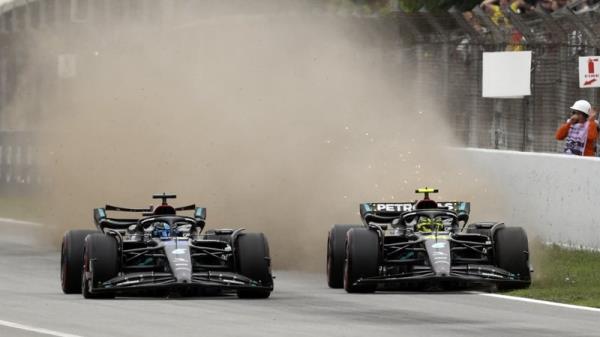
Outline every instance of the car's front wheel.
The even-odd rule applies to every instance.
[[[357,282],[362,279],[378,276],[379,272],[379,237],[377,232],[364,228],[354,228],[347,232],[346,247],[346,258],[344,272],[344,287],[347,292],[352,293],[367,293],[376,291],[377,283],[372,283],[362,284]]]
[[[94,288],[98,287],[103,283],[117,276],[119,269],[118,245],[115,237],[100,233],[95,233],[87,236],[85,240],[84,249],[84,269],[82,279],[82,290],[84,298],[110,298],[116,295],[111,292],[94,292]]]
[[[507,227],[499,229],[495,233],[495,259],[498,267],[516,275],[523,283],[520,287],[529,287],[531,280],[529,261],[529,256],[528,239],[525,230],[520,227]],[[508,287],[499,287],[503,289]],[[514,288],[520,288],[517,286]]]
[[[238,273],[258,282],[262,286],[272,287],[273,283],[273,279],[271,273],[271,265],[269,247],[266,237],[261,233],[241,233],[236,240],[236,255]],[[271,289],[257,289],[247,288],[238,290],[237,294],[239,298],[268,298],[271,293]]]

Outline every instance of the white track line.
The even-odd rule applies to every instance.
[[[52,336],[63,337],[81,337],[83,336],[71,334],[40,328],[33,327],[17,323],[6,321],[0,320],[0,326],[5,326],[11,328],[23,330]]]
[[[15,219],[7,218],[0,218],[0,223],[7,223],[20,225],[36,227],[40,227],[43,226],[42,224],[33,222]]]
[[[566,308],[582,310],[596,312],[600,312],[600,308],[587,307],[583,306],[553,302],[549,301],[539,300],[521,297],[504,295],[497,294],[483,293],[476,293],[483,296],[492,297],[524,302],[532,303],[541,304]]]

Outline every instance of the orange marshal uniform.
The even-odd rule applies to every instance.
[[[596,143],[598,136],[598,124],[593,120],[589,122],[589,123],[586,143],[583,156],[594,156],[596,151]],[[564,140],[567,136],[572,125],[567,122],[560,126],[556,133],[556,140]]]

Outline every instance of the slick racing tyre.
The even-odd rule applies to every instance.
[[[521,281],[527,281],[521,287],[529,287],[531,280],[529,262],[529,256],[528,241],[526,233],[522,227],[506,227],[500,229],[495,232],[495,257],[498,267],[517,275]],[[505,289],[507,287],[499,287]]]
[[[263,286],[272,286],[273,282],[270,265],[270,255],[268,243],[266,237],[261,233],[241,233],[236,240],[236,252],[235,250],[238,272],[240,274],[260,283]],[[239,298],[268,298],[272,290],[264,289],[250,289],[240,289],[237,292]]]
[[[97,230],[68,230],[63,237],[61,247],[61,275],[60,273],[62,291],[66,294],[81,294],[81,281],[83,266],[83,258],[84,242],[85,238],[88,234],[97,233]]]
[[[354,285],[359,279],[378,276],[379,266],[379,238],[377,232],[364,228],[353,228],[347,232],[346,247],[346,261],[344,271],[344,287],[347,292],[352,293],[369,293],[375,291],[377,284],[364,284]]]
[[[84,272],[82,278],[82,290],[84,298],[109,298],[114,297],[114,293],[105,293],[107,292],[94,293],[93,289],[105,282],[117,276],[119,268],[118,244],[114,237],[100,233],[96,233],[86,236],[84,248]]]
[[[343,288],[344,270],[344,266],[346,255],[346,236],[348,231],[353,228],[360,228],[360,225],[345,225],[335,224],[328,233],[327,248],[327,280],[330,288]]]

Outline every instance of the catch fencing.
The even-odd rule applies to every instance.
[[[381,38],[386,50],[394,50],[403,56],[402,61],[418,72],[414,83],[423,96],[436,95],[454,129],[457,137],[470,147],[542,152],[561,152],[561,143],[554,139],[555,129],[567,118],[568,108],[575,99],[587,99],[594,104],[600,103],[597,89],[580,89],[578,85],[578,56],[598,55],[600,47],[600,12],[598,8],[577,13],[576,7],[567,7],[550,14],[539,11],[520,15],[504,9],[505,22],[496,25],[480,7],[466,13],[451,11],[438,13],[393,11],[384,15],[358,18],[355,13],[339,12],[337,16],[395,25],[393,36]],[[60,112],[44,111],[47,106],[36,97],[61,97],[61,83],[67,82],[76,65],[74,56],[61,49],[41,61],[28,59],[26,37],[35,32],[49,32],[48,37],[65,31],[56,28],[72,27],[71,32],[86,28],[87,23],[110,30],[117,23],[133,19],[160,25],[169,24],[169,15],[175,11],[186,12],[191,20],[212,15],[201,11],[209,0],[200,2],[179,0],[16,0],[0,2],[0,51],[0,186],[2,191],[17,189],[43,181],[35,172],[39,162],[33,139],[39,115]],[[493,99],[481,97],[482,51],[531,50],[533,54],[531,95],[521,99]],[[265,6],[256,6],[255,2],[232,0],[245,13],[250,10],[255,14],[278,10]],[[315,15],[323,14],[324,7],[331,11],[331,6],[317,6],[323,1],[313,1]],[[35,67],[24,67],[28,62],[37,62]],[[24,92],[18,89],[24,82],[28,90]],[[55,90],[50,95],[41,90]],[[28,102],[19,106],[15,102]]]
[[[600,47],[600,11],[597,7],[578,13],[573,5],[549,14],[540,10],[520,15],[507,9],[503,10],[505,23],[496,24],[478,7],[467,13],[458,12],[395,14],[400,30],[410,34],[400,34],[410,58],[409,63],[415,64],[420,74],[420,90],[429,94],[435,93],[445,106],[457,137],[470,147],[556,153],[562,151],[562,144],[553,137],[559,125],[569,117],[569,108],[576,99],[588,99],[594,106],[599,103],[598,89],[579,89],[578,57],[597,55]],[[520,99],[495,99],[482,97],[482,52],[513,51],[532,50],[531,95]]]
[[[32,132],[20,131],[2,131],[0,135],[0,185],[3,186],[3,191],[13,193],[19,192],[19,186],[28,186],[41,183],[41,178],[37,173],[35,158],[35,149]]]

